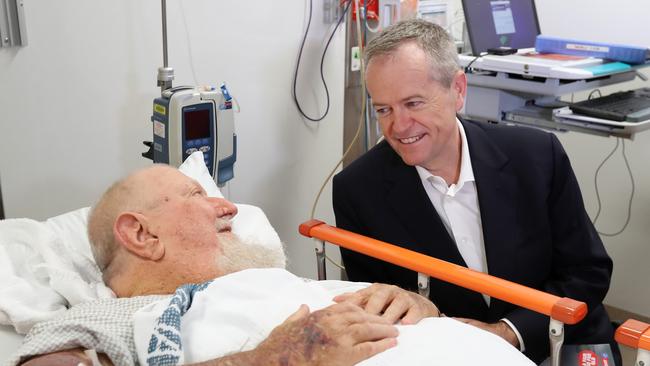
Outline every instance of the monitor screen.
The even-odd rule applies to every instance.
[[[198,110],[184,111],[185,138],[189,140],[201,139],[210,137],[210,123],[211,121],[210,110],[206,109],[200,109]]]
[[[466,23],[473,54],[478,55],[490,48],[506,47],[517,48],[531,48],[535,46],[535,40],[540,31],[535,7],[534,0],[462,0]]]

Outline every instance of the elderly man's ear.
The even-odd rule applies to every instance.
[[[139,213],[130,212],[126,212],[119,215],[115,222],[113,229],[116,240],[123,247],[131,253],[144,259],[155,261],[159,260],[164,256],[165,250],[164,246],[161,242],[145,216]]]

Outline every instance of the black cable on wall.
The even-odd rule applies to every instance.
[[[1,184],[0,186],[0,220],[6,219],[5,218],[3,203],[2,196]]]

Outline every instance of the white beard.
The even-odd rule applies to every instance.
[[[221,254],[216,257],[216,265],[219,271],[224,275],[240,271],[245,269],[258,268],[285,268],[286,264],[286,258],[283,246],[270,246],[250,241],[244,241],[234,233],[229,232],[218,235],[222,250]]]

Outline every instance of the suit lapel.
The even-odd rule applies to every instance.
[[[510,172],[508,165],[508,159],[498,147],[494,145],[483,130],[479,127],[471,123],[463,122],[468,141],[477,190],[489,274],[498,277],[511,280],[515,279],[516,265],[512,258],[518,242],[516,197],[518,188],[516,176]],[[498,301],[492,301],[491,308],[499,307],[503,304]],[[492,313],[498,309],[491,309]]]
[[[387,192],[386,201],[393,213],[404,227],[410,236],[410,241],[402,243],[403,247],[444,260],[463,265],[466,265],[460,254],[455,243],[448,233],[426,193],[415,168],[407,165],[395,153],[395,158],[387,167],[385,177],[387,185]]]

